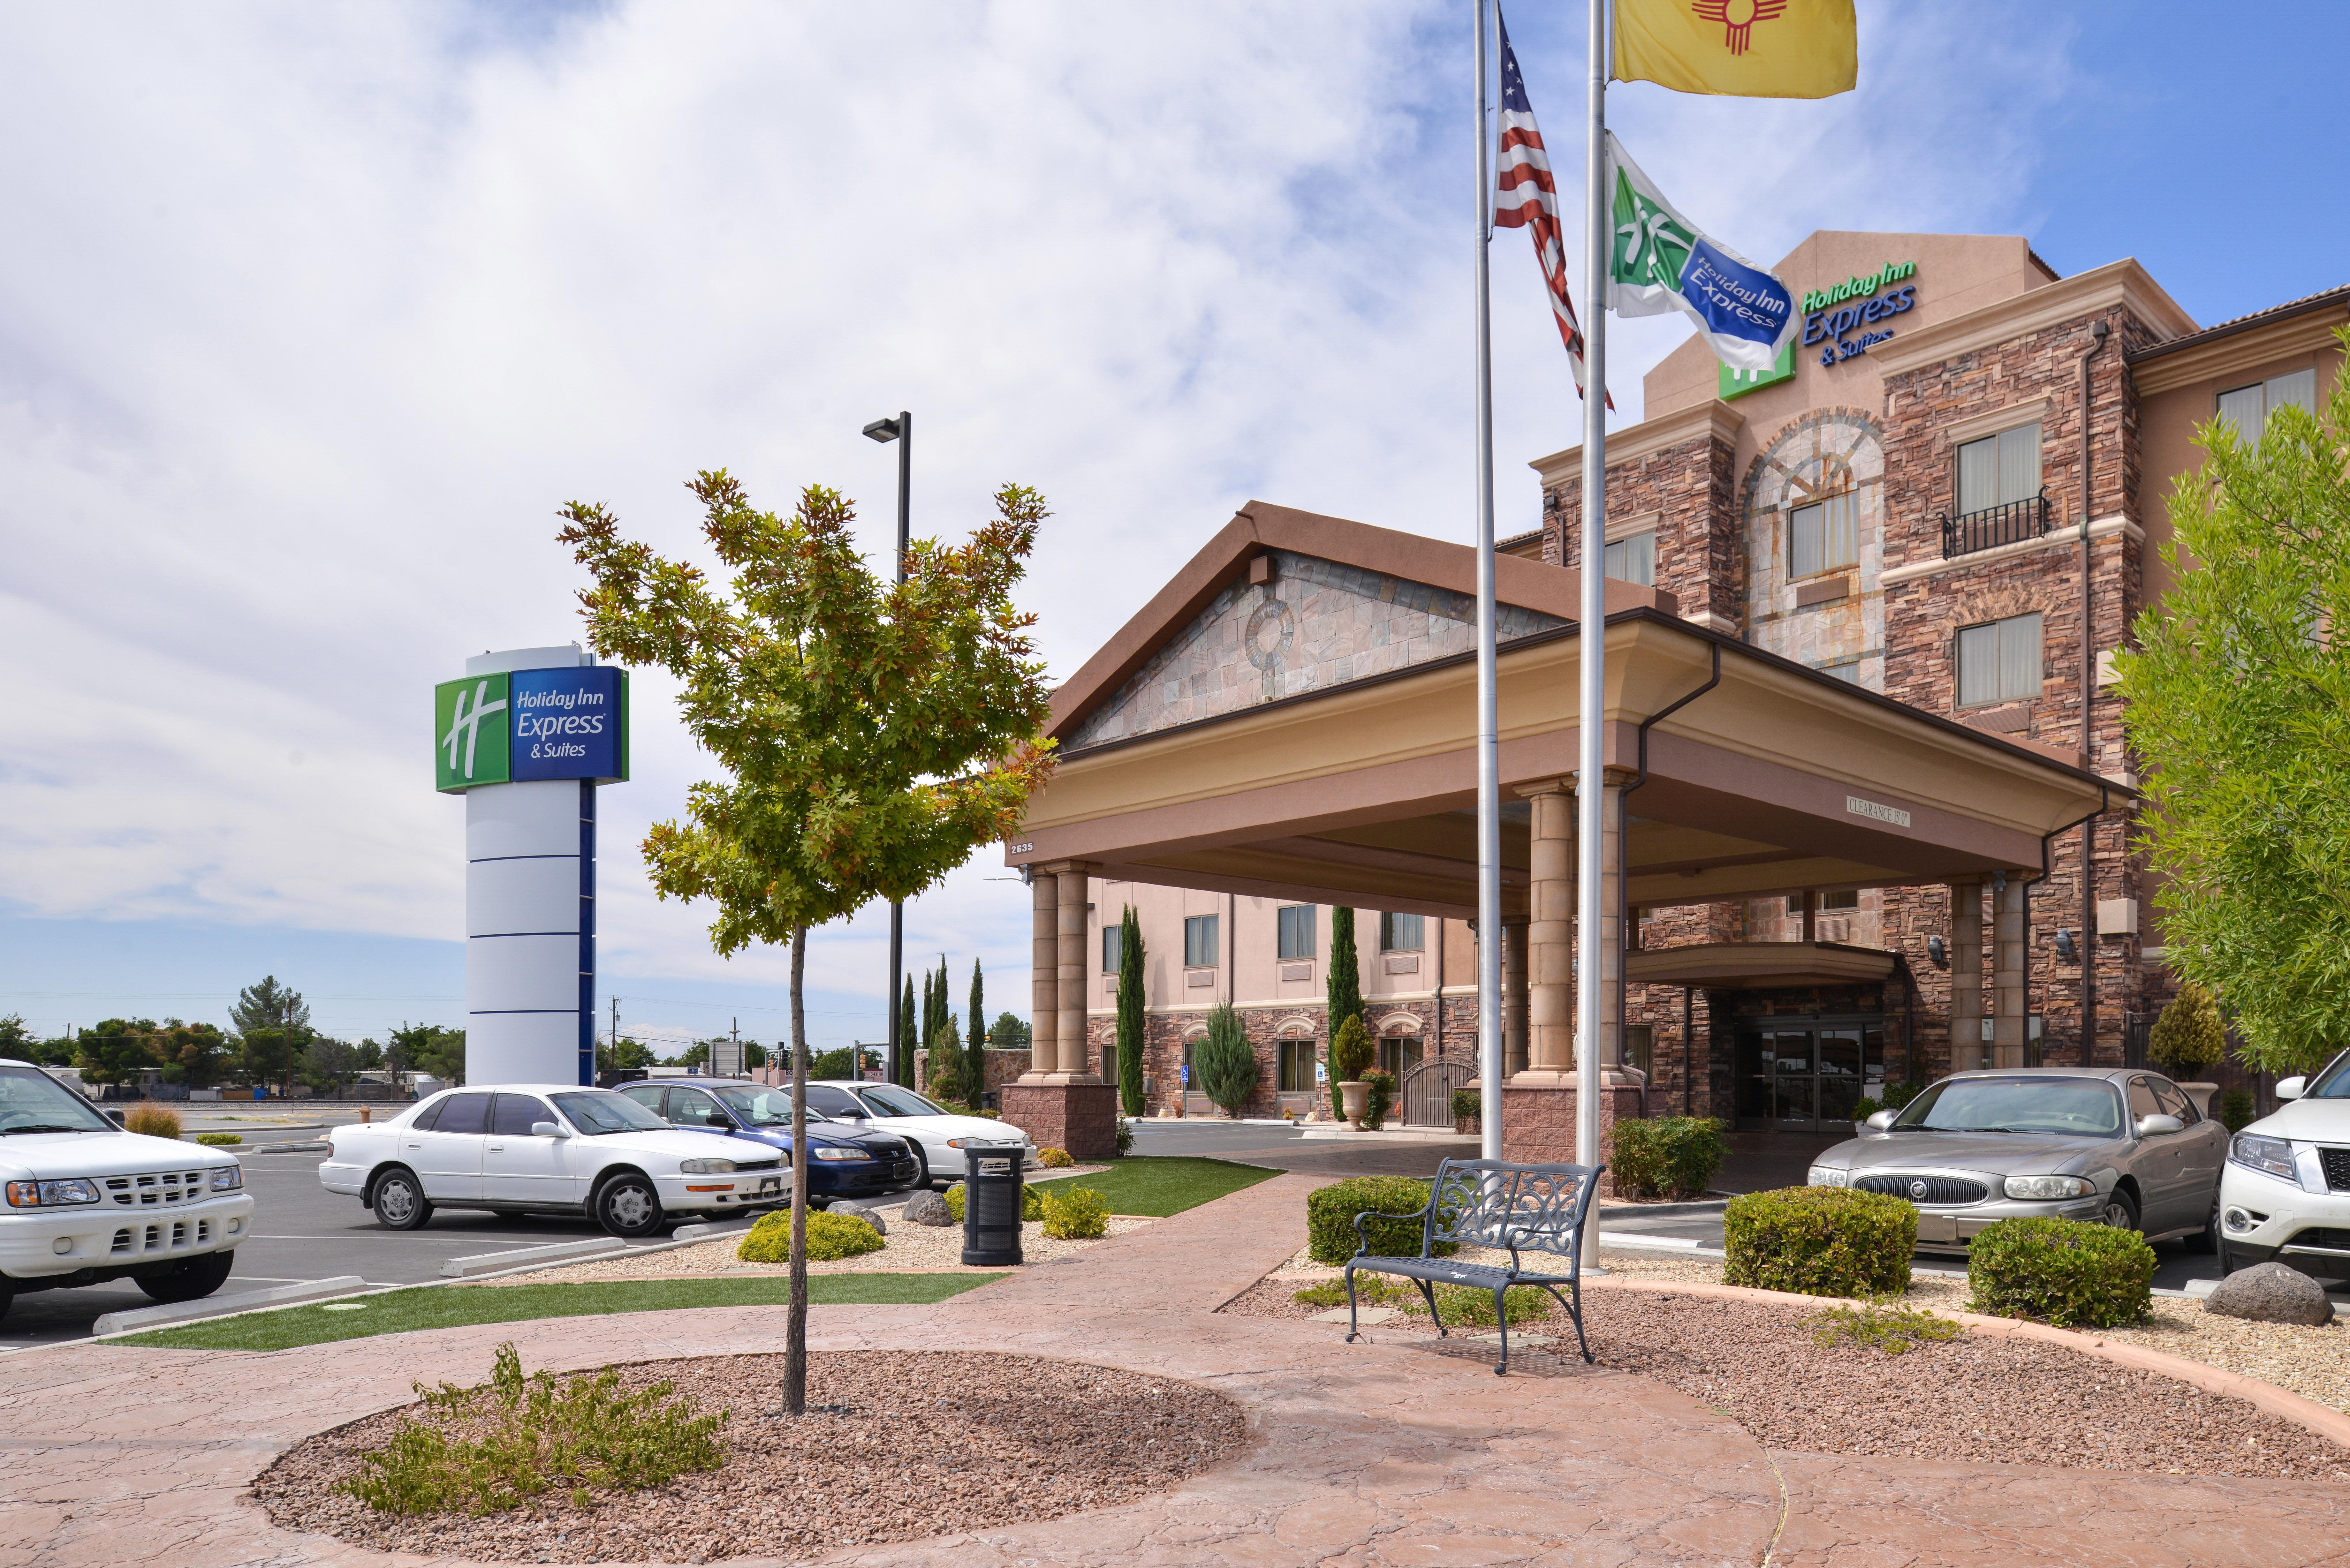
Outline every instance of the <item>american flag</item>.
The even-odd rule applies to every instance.
[[[1517,62],[1497,5],[1501,62],[1501,115],[1494,221],[1496,227],[1527,226],[1551,296],[1555,317],[1569,357],[1578,392],[1586,388],[1585,342],[1569,293],[1554,178]]]

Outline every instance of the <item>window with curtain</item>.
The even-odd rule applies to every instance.
[[[1417,914],[1382,913],[1380,917],[1380,944],[1382,951],[1419,950],[1424,946],[1422,917]]]
[[[1856,493],[1849,493],[1794,509],[1790,515],[1790,576],[1803,578],[1857,566],[1859,558]]]
[[[1656,559],[1656,533],[1648,529],[1606,545],[1603,558],[1604,574],[1607,577],[1648,586],[1654,586]]]
[[[1314,959],[1316,955],[1315,945],[1316,922],[1315,906],[1281,907],[1277,911],[1278,958],[1284,961]]]
[[[1119,971],[1121,961],[1122,927],[1105,925],[1100,931],[1101,944],[1101,971],[1105,973],[1116,973]]]
[[[2041,426],[2036,421],[1959,446],[1959,512],[1961,516],[2035,497],[2041,487]]]
[[[1283,1038],[1277,1044],[1277,1087],[1282,1092],[1310,1092],[1315,1088],[1316,1045],[1315,1041],[1310,1038]]]
[[[1960,630],[1958,640],[1958,703],[1962,707],[2034,697],[2041,691],[2042,648],[2042,618],[2038,611]]]
[[[1188,967],[1213,967],[1219,963],[1220,944],[1219,938],[1220,916],[1211,915],[1187,918],[1184,924],[1185,954],[1184,962]]]
[[[2315,414],[2315,370],[2305,369],[2220,393],[2218,400],[2218,418],[2234,423],[2241,439],[2257,441],[2263,433],[2268,417],[2282,407],[2293,406]]]

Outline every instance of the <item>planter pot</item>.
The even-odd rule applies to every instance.
[[[2199,1115],[2207,1118],[2210,1116],[2210,1103],[2220,1088],[2216,1083],[2184,1083],[2178,1085],[2190,1097]]]
[[[1341,1081],[1338,1085],[1341,1094],[1343,1113],[1347,1119],[1358,1124],[1367,1112],[1369,1085],[1365,1080]]]

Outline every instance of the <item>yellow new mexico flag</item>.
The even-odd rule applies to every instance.
[[[1647,80],[1688,94],[1819,99],[1853,89],[1856,78],[1856,30],[1853,0],[1617,0],[1613,76],[1619,80]]]

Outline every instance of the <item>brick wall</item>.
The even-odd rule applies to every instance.
[[[1732,508],[1734,453],[1730,442],[1708,435],[1608,467],[1607,516],[1620,521],[1652,513],[1658,516],[1656,587],[1671,591],[1685,618],[1706,610],[1733,626],[1742,625],[1747,566]],[[1544,493],[1544,560],[1571,567],[1580,560],[1580,488],[1571,486]]]

